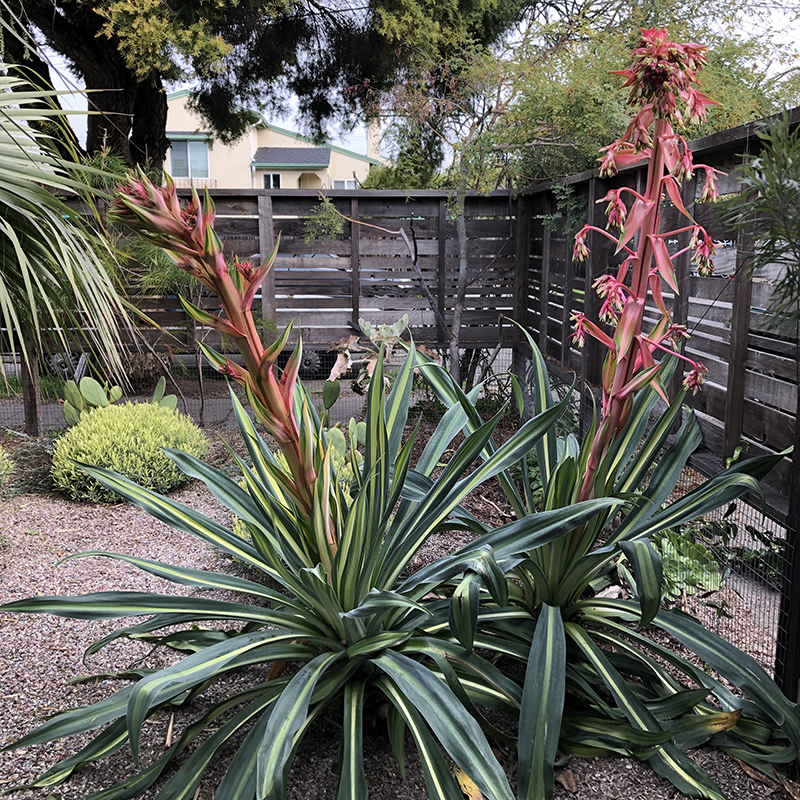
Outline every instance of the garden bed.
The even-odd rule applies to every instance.
[[[231,562],[190,536],[168,528],[128,505],[102,506],[82,505],[44,494],[24,494],[0,501],[0,518],[5,521],[0,557],[0,600],[5,602],[33,595],[68,594],[119,589],[176,593],[191,591],[107,559],[87,558],[58,563],[66,556],[79,551],[98,550],[131,554],[175,564],[215,570],[235,569]],[[94,702],[121,685],[112,683],[66,685],[78,675],[127,668],[168,664],[169,653],[149,654],[146,645],[119,641],[82,664],[83,649],[105,633],[121,625],[118,621],[86,622],[43,616],[2,614],[3,645],[0,651],[0,746],[7,745],[58,710]],[[570,759],[559,773],[555,797],[582,800],[681,800],[684,796],[645,763],[615,758]],[[289,799],[334,798],[337,780],[339,709],[332,707],[303,741],[289,780]],[[406,781],[402,781],[381,719],[376,716],[365,730],[365,763],[370,796],[378,800],[422,800],[426,795],[422,774],[409,741],[406,751]],[[77,800],[132,774],[128,747],[109,760],[82,770],[68,784],[52,789],[24,791],[14,796],[22,800],[43,800],[52,793],[61,800]],[[705,749],[692,752],[728,797],[743,800],[792,796],[779,787],[750,778],[729,756]],[[78,738],[0,755],[0,790],[32,779],[85,742]],[[472,511],[495,525],[506,522],[500,494],[488,483],[468,503]],[[169,737],[170,717],[160,712],[147,725],[142,757],[144,764],[160,755]],[[224,523],[228,515],[200,484],[195,483],[172,496]],[[465,543],[464,535],[435,536],[422,559],[426,561]],[[202,786],[197,800],[210,799],[225,762],[213,763]],[[502,758],[513,787],[516,764],[511,751]],[[216,447],[211,458],[220,462],[223,450]],[[176,735],[181,725],[180,713],[173,719]]]

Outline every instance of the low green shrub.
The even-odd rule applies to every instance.
[[[63,491],[73,500],[93,502],[116,502],[119,496],[88,476],[78,467],[76,462],[103,467],[118,473],[154,491],[165,492],[184,484],[189,480],[162,452],[163,447],[176,448],[200,457],[207,447],[206,438],[190,418],[173,409],[151,403],[135,404],[112,405],[92,411],[57,442],[53,457],[52,475],[56,488]]]

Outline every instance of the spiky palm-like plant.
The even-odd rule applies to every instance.
[[[0,327],[4,349],[22,353],[26,361],[41,348],[43,339],[58,342],[66,350],[82,339],[114,366],[120,365],[117,353],[119,323],[127,314],[100,256],[111,257],[108,245],[90,231],[82,217],[63,202],[63,197],[85,195],[86,185],[70,177],[64,165],[48,146],[49,138],[30,123],[55,119],[64,114],[60,109],[43,107],[52,93],[30,89],[20,78],[0,74]]]

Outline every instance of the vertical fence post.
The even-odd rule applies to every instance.
[[[38,437],[41,433],[40,425],[41,397],[39,376],[39,342],[36,335],[26,328],[23,333],[26,354],[20,353],[21,380],[22,388],[25,433],[33,437]]]
[[[728,364],[728,372],[724,419],[723,458],[730,458],[741,441],[744,421],[744,387],[746,368],[752,294],[752,278],[747,262],[747,256],[743,254],[742,236],[737,246],[736,267]]]
[[[728,364],[728,374],[724,418],[723,459],[730,458],[741,441],[744,421],[744,389],[752,296],[751,254],[754,244],[754,220],[753,225],[744,230],[740,230],[737,240],[734,280],[735,280]],[[750,140],[747,139],[744,156],[746,161],[750,154]],[[748,199],[755,199],[754,193]]]
[[[794,446],[790,476],[789,503],[786,530],[787,546],[782,585],[775,669],[775,677],[779,686],[789,699],[796,702],[800,693],[800,387],[798,387],[795,419]],[[800,338],[798,336],[796,358],[800,360]]]
[[[443,196],[439,201],[438,210],[438,264],[437,301],[439,314],[444,320],[446,308],[446,236],[447,232],[446,228],[447,218],[446,200]],[[442,330],[441,325],[437,325],[437,341],[444,342],[446,338],[446,332]]]
[[[361,226],[353,222],[351,225],[351,266],[352,288],[352,321],[357,324],[360,317],[360,236]],[[352,220],[359,220],[359,204],[358,199],[354,198],[351,201],[351,206],[350,215]]]
[[[514,297],[514,320],[527,329],[529,324],[528,313],[528,300],[530,261],[532,212],[532,202],[530,197],[522,195],[517,197],[516,210],[516,239]],[[515,341],[519,338],[516,334]]]
[[[600,342],[587,335],[583,350],[581,365],[581,397],[579,419],[579,428],[581,436],[585,435],[593,413],[592,394],[593,388],[601,384],[603,354]],[[590,253],[585,265],[584,292],[584,313],[590,321],[600,324],[599,315],[601,302],[593,286],[594,280],[608,269],[608,239],[593,231],[590,240]],[[602,210],[596,201],[605,194],[605,183],[596,177],[589,179],[588,194],[588,221],[591,226],[599,227],[603,225]],[[570,342],[565,333],[565,343]]]
[[[546,358],[548,354],[548,331],[550,280],[551,243],[551,227],[545,223],[542,228],[542,250],[540,296],[539,349]],[[551,193],[547,192],[542,199],[542,214],[552,214],[553,198]]]
[[[570,317],[572,309],[574,293],[574,263],[572,257],[573,243],[570,239],[570,231],[565,229],[566,240],[565,251],[565,264],[561,335],[561,365],[564,370],[570,370],[570,358],[571,344],[569,336],[571,325]]]
[[[530,284],[531,227],[533,217],[532,200],[529,196],[518,195],[516,205],[516,231],[514,294],[514,320],[527,330],[529,326],[528,303]],[[512,363],[511,370],[523,388],[524,405],[523,414],[528,416],[529,402],[527,387],[527,375],[528,367],[527,346],[523,343],[520,331],[515,327],[513,328]]]
[[[258,199],[259,231],[259,250],[262,262],[269,257],[275,245],[275,240],[273,224],[273,212],[272,197],[264,194],[259,194]],[[273,325],[277,325],[275,289],[275,272],[274,267],[267,274],[261,286],[261,305],[262,319],[271,321]]]

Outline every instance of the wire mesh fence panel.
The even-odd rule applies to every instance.
[[[755,505],[739,500],[659,538],[658,545],[663,557],[669,599],[702,620],[706,626],[756,659],[770,674],[774,674],[782,595],[787,561],[787,529],[772,519]],[[675,491],[675,499],[690,491],[705,480],[695,469],[686,468]]]

